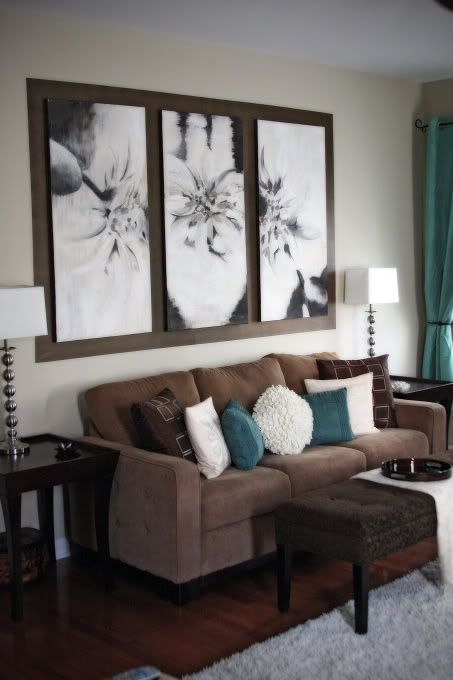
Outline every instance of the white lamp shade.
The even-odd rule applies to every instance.
[[[363,268],[346,270],[345,275],[345,303],[350,304],[370,304],[395,303],[399,301],[398,291],[397,272],[397,268]]]
[[[30,337],[38,336],[47,334],[47,326],[44,293],[44,287],[19,286],[17,287],[0,287],[0,338],[7,339]]]

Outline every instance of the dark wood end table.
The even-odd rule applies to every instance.
[[[394,397],[402,399],[426,401],[438,403],[444,406],[446,413],[446,440],[448,449],[449,421],[452,407],[453,395],[453,382],[439,380],[390,375],[391,381],[404,381],[410,384],[410,389],[405,393],[394,392]]]
[[[109,507],[111,487],[119,455],[119,451],[95,445],[81,444],[76,442],[80,456],[72,459],[59,461],[55,457],[57,444],[62,441],[66,443],[69,439],[50,434],[44,434],[24,439],[30,444],[30,453],[22,456],[0,456],[0,497],[4,518],[7,537],[10,578],[11,618],[15,621],[23,621],[23,590],[21,556],[21,496],[23,492],[36,490],[38,494],[38,510],[40,527],[48,550],[49,562],[55,562],[54,516],[53,503],[53,487],[59,485],[82,480],[93,480],[95,497],[95,525],[99,559],[105,587],[109,589],[113,587],[113,583],[109,547]]]

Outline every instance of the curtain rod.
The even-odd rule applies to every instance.
[[[423,122],[421,119],[417,118],[415,121],[415,127],[425,133],[428,126],[427,124],[423,124]],[[441,127],[448,126],[453,124],[453,122],[445,122],[443,123],[439,123],[439,127]]]

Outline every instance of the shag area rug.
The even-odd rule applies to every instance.
[[[354,628],[353,600],[324,615],[225,659],[198,673],[187,676],[182,680],[443,680],[453,680],[453,586],[440,586],[439,562],[435,561],[393,582],[370,592],[369,605],[369,632],[365,635],[355,635]]]

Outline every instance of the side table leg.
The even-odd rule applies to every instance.
[[[94,482],[95,492],[95,522],[97,546],[104,584],[105,590],[110,590],[114,588],[112,568],[110,557],[109,542],[109,508],[111,488],[114,474],[114,470],[112,470],[102,476],[97,477]]]
[[[354,598],[355,620],[355,632],[359,634],[366,634],[368,625],[368,565],[361,565],[353,564],[353,582]]]
[[[23,620],[23,592],[22,571],[21,548],[21,495],[19,494],[13,496],[1,497],[1,501],[7,537],[10,580],[11,619],[17,623]]]
[[[55,550],[54,521],[53,486],[49,488],[40,489],[37,491],[38,499],[38,511],[40,528],[44,536],[45,541],[47,545],[48,554],[50,563],[55,563],[56,559]]]
[[[292,549],[289,545],[277,544],[277,563],[278,585],[278,609],[282,612],[286,612],[289,610],[290,602],[291,577],[292,555]]]

